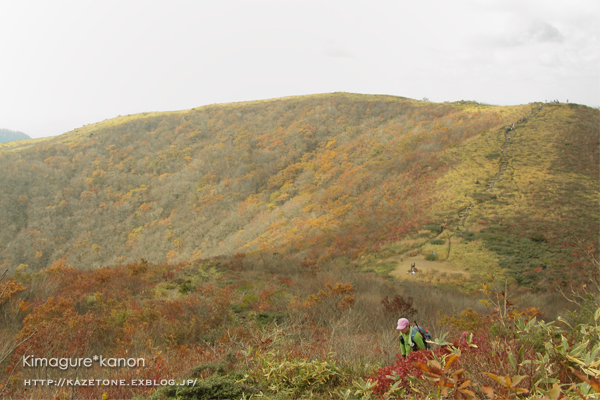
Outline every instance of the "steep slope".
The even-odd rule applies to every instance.
[[[439,224],[432,227],[435,232],[424,234],[416,246],[421,256],[435,253],[440,255],[437,268],[430,261],[429,268],[478,276],[506,272],[521,285],[536,287],[559,286],[578,281],[583,282],[590,278],[588,246],[593,246],[592,253],[597,253],[599,212],[598,129],[598,112],[582,106],[549,104],[542,107],[501,110],[511,113],[514,128],[509,125],[496,127],[444,153],[441,158],[456,166],[438,179],[437,189],[442,199],[437,210],[440,220],[449,222],[448,231],[439,236]],[[397,270],[400,277],[416,259],[404,257]],[[430,281],[437,279],[430,274],[424,274],[419,278]],[[446,279],[455,285],[461,280]]]
[[[318,261],[338,257],[355,258],[419,231],[423,226],[448,220],[458,228],[476,232],[487,244],[503,225],[488,206],[505,198],[513,199],[510,217],[531,227],[530,237],[547,228],[530,224],[538,215],[530,205],[559,212],[560,202],[571,201],[570,210],[561,214],[565,221],[543,237],[551,240],[578,226],[584,226],[580,236],[592,241],[598,235],[591,227],[597,218],[597,188],[598,155],[589,144],[597,141],[597,111],[582,107],[548,106],[517,128],[510,144],[510,160],[500,152],[506,126],[529,114],[533,106],[495,107],[469,102],[435,104],[388,96],[370,96],[338,93],[204,107],[187,111],[129,116],[90,125],[53,139],[0,146],[0,164],[5,172],[1,178],[0,212],[7,217],[0,222],[0,264],[12,268],[24,263],[34,270],[56,263],[88,268],[145,258],[153,262],[173,262],[224,254],[259,251],[295,253]],[[557,141],[566,128],[573,143],[570,147]],[[586,156],[572,159],[576,146],[584,146]],[[472,203],[468,218],[462,222],[457,214]],[[569,199],[562,191],[572,188],[580,194]],[[485,184],[502,170],[492,187],[485,189]],[[522,236],[522,228],[510,227]],[[503,182],[511,176],[510,187]]]
[[[469,196],[472,203],[480,203],[470,211],[471,217],[465,223],[479,234],[469,236],[469,240],[481,240],[486,248],[499,254],[499,265],[510,271],[520,284],[528,285],[541,281],[563,284],[585,275],[585,256],[577,242],[585,241],[592,245],[598,244],[598,223],[600,219],[598,211],[599,190],[598,157],[598,137],[597,112],[585,107],[551,104],[520,121],[515,121],[515,128],[507,132],[500,130],[492,131],[488,138],[489,148],[500,148],[497,164],[498,171],[494,175],[490,172],[482,176],[486,188],[481,188],[482,184],[475,186]],[[499,152],[491,151],[486,156],[490,158]],[[480,230],[473,225],[479,225]]]

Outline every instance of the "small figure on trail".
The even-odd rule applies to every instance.
[[[410,273],[415,274],[414,270],[415,271],[416,270],[415,263],[412,263],[410,269],[411,270],[406,273],[408,274]]]
[[[399,337],[401,352],[402,356],[405,357],[412,351],[416,351],[426,349],[426,345],[424,341],[423,336],[420,331],[422,330],[415,327],[411,327],[408,319],[404,318],[400,318],[398,321],[397,328],[400,332]]]
[[[440,233],[442,233],[444,229],[444,225],[442,224],[440,227]]]
[[[511,130],[507,128],[505,131],[505,135],[506,134]]]

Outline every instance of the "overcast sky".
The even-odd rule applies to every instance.
[[[0,128],[21,131],[33,137],[58,135],[81,126],[117,116],[142,112],[187,109],[210,104],[339,91],[370,94],[387,94],[434,101],[473,100],[490,104],[509,105],[556,99],[594,106],[600,106],[600,47],[598,41],[600,21],[600,3],[596,0],[497,0],[295,1],[215,0],[177,1],[106,1],[50,1],[0,0]]]

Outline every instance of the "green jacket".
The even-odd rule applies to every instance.
[[[411,326],[407,333],[405,334],[400,333],[399,337],[401,351],[402,356],[407,356],[412,351],[411,344],[412,343],[411,339],[412,331],[418,328]],[[425,349],[425,345],[422,334],[418,330],[414,337],[414,342],[419,350]],[[400,340],[402,338],[404,340]]]

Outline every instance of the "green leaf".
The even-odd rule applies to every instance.
[[[567,358],[572,361],[584,367],[587,365],[581,360],[581,359],[573,357],[569,355],[567,355]]]
[[[524,346],[521,346],[518,353],[518,361],[520,364],[523,360],[524,354],[525,349]]]
[[[517,327],[519,331],[523,331],[527,328],[526,327],[525,323],[521,316],[518,316],[515,320],[515,326]]]
[[[575,357],[579,355],[582,351],[586,349],[589,343],[589,341],[585,341],[587,342],[581,343],[572,348],[570,352],[569,353],[570,356]]]
[[[593,348],[590,354],[589,355],[591,360],[594,360],[598,358],[598,354],[600,350],[600,348],[599,344],[596,344]]]
[[[536,317],[533,317],[527,324],[525,328],[526,331],[530,331],[532,326],[536,323]]]

